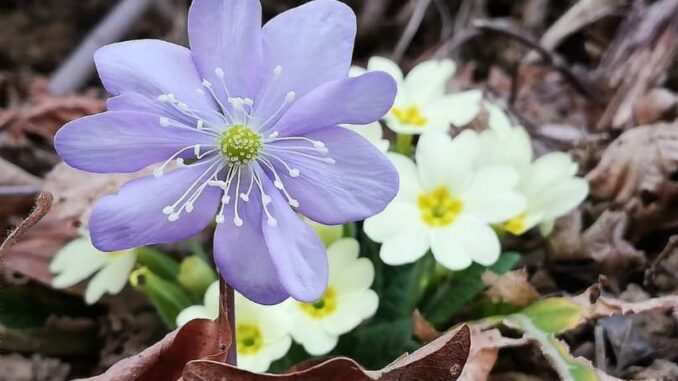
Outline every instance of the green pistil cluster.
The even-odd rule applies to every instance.
[[[237,124],[232,126],[225,131],[219,140],[220,147],[222,152],[230,163],[240,165],[248,163],[258,157],[262,147],[261,135],[244,125]]]

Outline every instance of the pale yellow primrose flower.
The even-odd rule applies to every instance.
[[[529,136],[521,126],[512,126],[508,117],[498,106],[489,103],[485,105],[490,114],[489,129],[480,134],[480,148],[483,154],[479,161],[479,168],[500,164],[511,165],[520,175],[520,180],[515,189],[527,198],[527,206],[502,226],[510,233],[520,235],[539,224],[543,234],[548,234],[553,226],[554,220],[577,207],[588,196],[589,186],[584,179],[576,176],[578,166],[567,154],[560,152],[549,153],[532,161],[533,152]]]
[[[323,297],[314,303],[301,303],[290,299],[284,303],[293,323],[290,331],[293,338],[302,345],[310,355],[323,355],[328,353],[336,346],[339,337],[357,327],[361,322],[375,314],[378,307],[379,301],[377,294],[370,288],[374,280],[374,266],[368,258],[359,258],[359,244],[354,238],[345,238],[335,242],[328,248],[329,270],[329,283],[327,291]]]
[[[478,90],[470,90],[446,95],[446,86],[456,69],[454,61],[448,59],[424,61],[415,67],[405,77],[397,64],[387,58],[379,57],[372,57],[368,62],[366,71],[383,71],[391,75],[398,82],[398,93],[393,107],[384,118],[388,127],[396,133],[408,135],[419,134],[430,131],[447,131],[451,124],[458,127],[464,126],[471,122],[479,113],[482,100],[482,92]],[[355,67],[350,74],[356,75],[366,70]]]
[[[289,334],[289,321],[286,314],[282,311],[280,306],[265,306],[257,304],[236,293],[235,298],[235,315],[236,344],[239,368],[258,373],[264,372],[268,370],[272,362],[285,356],[291,345],[291,338]],[[177,316],[177,325],[182,326],[194,319],[216,319],[219,314],[219,282],[215,281],[207,290],[204,297],[204,305],[197,305],[186,308]]]
[[[85,234],[83,236],[72,241],[62,248],[51,261],[49,268],[55,276],[52,281],[52,287],[59,289],[65,289],[73,286],[96,273],[87,285],[85,293],[85,300],[87,304],[95,304],[105,293],[117,294],[123,289],[136,263],[136,255],[134,250],[128,250],[106,253],[97,249],[92,245],[89,235]]]
[[[523,211],[527,204],[525,197],[514,190],[519,180],[519,173],[509,166],[489,166],[479,169],[475,166],[481,153],[478,134],[471,130],[465,130],[453,140],[445,133],[427,133],[421,137],[416,152],[416,164],[409,158],[396,154],[389,155],[400,175],[400,190],[392,203],[381,213],[364,221],[364,230],[371,239],[382,244],[380,255],[386,264],[397,265],[414,262],[426,254],[430,248],[437,261],[450,270],[464,269],[474,262],[487,266],[492,265],[498,259],[500,252],[500,241],[490,225],[503,222]]]

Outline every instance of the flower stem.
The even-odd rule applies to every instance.
[[[237,365],[237,341],[235,325],[234,291],[232,287],[228,285],[222,277],[220,277],[221,312],[223,314],[227,317],[230,331],[231,340],[231,344],[228,350],[226,361],[227,364],[235,366]]]
[[[412,145],[413,135],[407,134],[396,134],[395,150],[399,153],[408,156],[411,154],[412,149]]]

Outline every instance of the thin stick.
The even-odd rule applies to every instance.
[[[15,186],[0,186],[0,197],[17,196],[25,196],[36,195],[40,193],[42,189],[38,186],[28,185],[19,185]]]
[[[59,68],[53,76],[48,86],[49,92],[56,95],[73,92],[83,86],[93,73],[94,69],[93,54],[99,47],[118,41],[130,30],[135,21],[141,17],[153,2],[155,0],[124,0],[119,3],[97,26]]]
[[[392,56],[393,61],[400,62],[411,43],[419,28],[422,22],[428,8],[432,0],[419,0],[407,26],[406,27],[396,47]]]

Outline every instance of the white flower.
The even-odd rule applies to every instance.
[[[55,275],[52,281],[52,287],[59,289],[69,288],[97,273],[88,283],[85,294],[85,300],[87,304],[95,304],[105,293],[116,294],[120,292],[126,284],[130,274],[136,263],[136,255],[134,250],[128,250],[105,253],[97,249],[92,245],[89,235],[85,235],[74,240],[62,248],[52,260],[49,267],[50,271]]]
[[[571,211],[586,198],[589,188],[585,180],[576,176],[578,166],[567,154],[559,152],[548,153],[532,162],[533,152],[529,136],[522,127],[512,126],[507,115],[496,105],[485,103],[490,115],[489,129],[481,133],[480,144],[483,155],[479,161],[480,167],[500,164],[512,166],[520,175],[520,181],[515,189],[527,198],[527,206],[503,225],[508,232],[517,235],[521,234],[540,224],[542,233],[547,234],[551,229],[555,219]]]
[[[451,124],[458,127],[464,126],[471,122],[479,113],[482,99],[482,92],[478,90],[472,90],[451,94],[445,94],[447,83],[456,70],[456,65],[451,59],[431,60],[420,63],[410,71],[406,78],[396,63],[386,58],[380,57],[372,57],[368,62],[367,71],[384,71],[391,75],[398,83],[398,93],[394,106],[385,117],[388,127],[397,133],[404,134],[421,134],[427,131],[447,131]],[[361,73],[361,69],[355,67],[350,74],[354,75]]]
[[[203,305],[194,305],[186,308],[179,313],[176,318],[176,322],[177,326],[182,326],[194,319],[206,319],[215,320],[219,314],[219,281],[215,281],[209,286],[204,295],[203,300]]]
[[[289,332],[289,320],[287,314],[281,309],[281,305],[275,306],[263,306],[250,301],[237,292],[235,298],[235,336],[239,368],[258,373],[264,372],[268,370],[272,362],[285,356],[289,350],[292,342]],[[191,306],[182,311],[177,317],[177,325],[181,326],[194,319],[217,319],[219,312],[219,282],[217,281],[210,286],[204,295],[204,305]]]
[[[393,202],[381,213],[367,220],[364,225],[365,232],[374,241],[383,243],[380,254],[383,261],[392,266],[413,262],[424,256],[430,248],[437,261],[450,270],[464,269],[474,261],[486,266],[493,265],[500,253],[500,243],[490,224],[503,222],[525,209],[526,199],[513,189],[519,180],[518,173],[512,168],[504,166],[490,166],[477,170],[476,165],[477,158],[480,154],[478,134],[470,130],[466,130],[453,140],[446,134],[424,134],[420,140],[416,153],[417,165],[405,156],[394,154],[390,156],[400,175],[400,190]]]
[[[286,301],[286,306],[292,320],[291,333],[295,340],[304,346],[305,350],[312,355],[322,355],[328,353],[336,346],[339,336],[350,331],[376,312],[379,303],[378,296],[370,287],[374,279],[374,267],[368,258],[358,258],[359,250],[359,243],[353,238],[344,238],[331,245],[328,249],[329,266],[330,272],[328,289],[323,297],[314,303],[302,303],[291,300]]]

